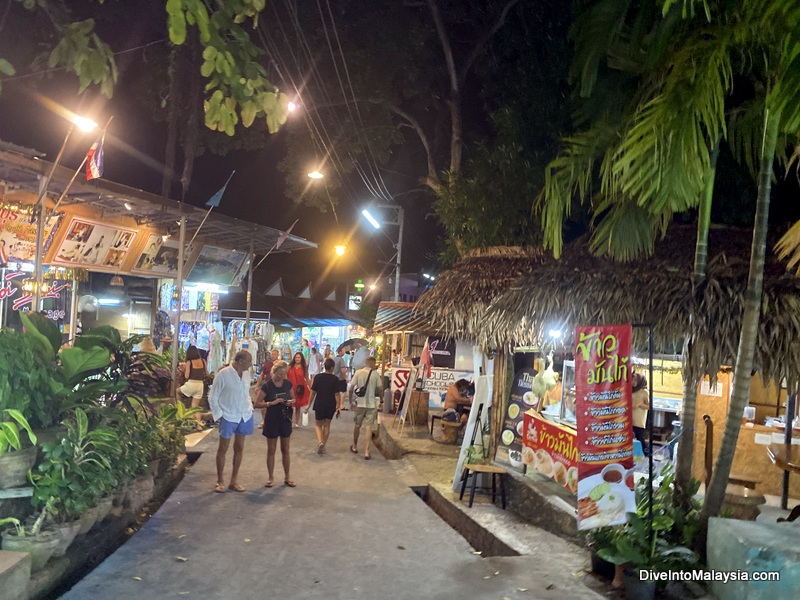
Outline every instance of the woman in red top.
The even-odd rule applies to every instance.
[[[300,416],[303,408],[308,404],[310,396],[310,389],[311,383],[305,358],[301,352],[297,352],[294,356],[286,378],[292,383],[295,397],[294,424],[295,429],[299,427]]]

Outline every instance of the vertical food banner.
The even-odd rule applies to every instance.
[[[523,466],[522,454],[523,442],[524,412],[528,409],[537,406],[539,400],[532,391],[532,385],[538,370],[530,368],[523,368],[515,373],[505,415],[503,417],[503,426],[498,447],[496,452],[495,459],[498,463],[505,464],[521,471]]]
[[[577,432],[580,459],[578,466],[578,530],[584,530],[625,523],[627,519],[626,512],[636,512],[633,479],[633,442],[631,388],[632,365],[630,361],[632,330],[631,324],[622,325],[580,326],[576,328],[575,369]]]

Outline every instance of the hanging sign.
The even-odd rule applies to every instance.
[[[100,223],[77,218],[73,218],[69,225],[67,232],[52,262],[58,264],[89,266],[99,269],[119,271],[137,234],[136,230],[106,225]]]
[[[530,476],[537,472],[549,477],[561,485],[568,488],[573,493],[577,493],[578,487],[578,470],[577,466],[579,462],[577,437],[574,430],[547,420],[540,415],[534,410],[527,410],[524,415],[524,430],[522,456],[522,461],[527,466],[526,475]]]
[[[179,246],[178,241],[170,239],[165,240],[161,235],[150,235],[144,250],[131,271],[144,274],[175,278],[177,275],[179,251]],[[191,253],[191,249],[187,249],[187,255]]]
[[[583,530],[625,523],[627,512],[635,512],[635,500],[633,488],[633,446],[631,384],[632,366],[630,362],[632,330],[630,325],[581,326],[576,328],[575,369],[577,432],[579,453],[578,474],[578,529]]]
[[[37,226],[32,207],[24,207],[12,206],[0,203],[0,268],[9,268],[16,263],[23,263],[34,262],[36,253],[36,234]],[[52,235],[61,217],[61,213],[48,217],[44,234],[45,243],[44,250],[46,252],[52,239]]]

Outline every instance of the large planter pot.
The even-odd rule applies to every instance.
[[[56,523],[51,526],[58,534],[61,542],[55,549],[52,556],[59,557],[64,556],[68,548],[72,543],[77,535],[80,525],[80,520],[76,519],[77,520],[63,523]]]
[[[37,455],[37,446],[32,447],[16,451],[10,451],[0,457],[0,489],[5,489],[24,486],[28,483],[27,476],[28,471],[34,466]]]
[[[77,535],[85,535],[93,527],[97,520],[98,516],[98,506],[88,508],[79,519],[79,525]]]
[[[30,554],[31,558],[31,571],[34,572],[42,569],[57,548],[62,543],[61,538],[57,532],[50,530],[46,531],[40,531],[37,535],[21,537],[17,536],[15,532],[4,532],[2,535],[2,549],[9,551],[24,552]]]
[[[633,569],[625,569],[623,576],[623,581],[626,600],[653,600],[655,597],[656,586],[655,582],[647,581],[641,581],[638,572]]]
[[[615,575],[615,566],[614,564],[599,557],[596,552],[592,551],[591,556],[591,564],[592,572],[609,579],[613,579]]]

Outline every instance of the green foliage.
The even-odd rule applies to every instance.
[[[174,404],[161,404],[154,418],[151,419],[158,437],[158,443],[156,452],[151,458],[159,456],[166,458],[172,466],[180,454],[185,453],[185,435],[194,431],[197,423],[193,416],[203,411],[200,407],[187,408],[181,401]]]
[[[47,67],[52,68],[62,66],[77,75],[80,84],[79,93],[83,93],[90,85],[99,85],[101,93],[111,99],[118,75],[113,53],[110,47],[93,32],[95,23],[94,19],[88,19],[81,22],[70,23],[63,29],[61,39],[50,54]]]
[[[87,413],[78,407],[71,417],[61,422],[65,430],[60,432],[56,441],[42,443],[43,460],[30,475],[35,488],[32,503],[37,509],[49,505],[49,512],[58,521],[67,521],[79,516],[87,509],[95,505],[99,497],[109,490],[100,484],[111,480],[107,477],[97,477],[100,472],[110,473],[112,468],[111,459],[120,453],[118,436],[110,427],[100,426],[90,429]]]
[[[37,437],[33,432],[27,420],[21,412],[15,409],[5,409],[0,415],[0,447],[0,457],[11,450],[19,450],[22,446],[22,440],[20,436],[20,428],[25,431],[31,444],[35,445],[37,441]],[[9,417],[13,422],[5,417]]]
[[[657,571],[686,570],[697,566],[700,558],[690,548],[699,531],[700,523],[700,503],[693,498],[699,487],[699,482],[693,479],[690,494],[690,506],[688,510],[677,502],[674,492],[674,475],[668,464],[660,473],[660,479],[653,491],[653,502],[652,539],[649,532],[647,481],[641,479],[636,489],[636,513],[630,513],[626,525],[599,528],[588,533],[589,542],[601,558],[613,563],[630,566],[637,570],[648,569]]]

